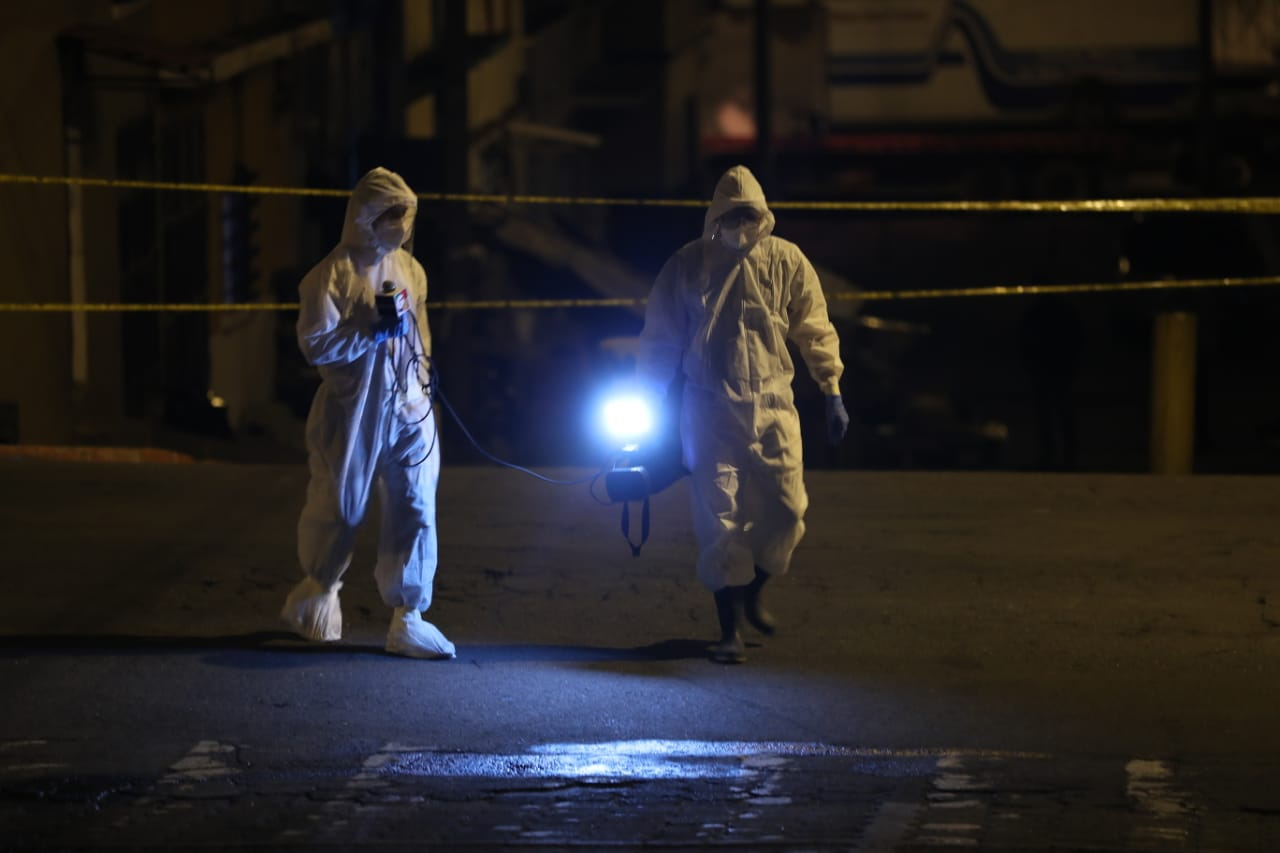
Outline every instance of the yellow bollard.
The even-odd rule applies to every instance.
[[[1151,469],[1153,473],[1169,475],[1192,474],[1194,431],[1196,357],[1196,316],[1188,312],[1159,313],[1156,318],[1153,351],[1151,434]]]

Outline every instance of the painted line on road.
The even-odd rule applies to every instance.
[[[153,785],[148,793],[137,800],[136,805],[143,808],[151,809],[154,814],[160,815],[191,808],[191,804],[180,799],[195,792],[203,784],[223,781],[241,774],[242,770],[236,759],[238,747],[213,740],[200,740],[181,759],[168,767],[168,772]]]
[[[939,758],[936,774],[931,783],[932,790],[928,795],[929,805],[921,819],[918,836],[912,842],[923,846],[976,847],[987,819],[987,804],[982,800],[973,796],[974,792],[991,790],[991,783],[982,779],[972,767],[969,760],[976,757],[951,754]]]
[[[741,762],[742,780],[730,788],[734,801],[732,808],[736,812],[735,819],[729,822],[729,827],[741,827],[739,822],[760,820],[768,815],[770,809],[792,805],[792,798],[785,795],[786,788],[784,777],[787,765],[793,761],[795,756],[784,756],[772,754],[733,755]],[[785,837],[777,834],[766,834],[758,837],[759,843],[770,844],[785,841]],[[704,832],[699,837],[720,840],[714,836]]]
[[[899,849],[904,843],[911,829],[917,822],[924,811],[923,804],[885,801],[878,809],[861,836],[857,849],[863,853],[890,853]]]
[[[37,739],[28,739],[22,740],[0,741],[0,752],[6,752],[29,748],[37,746],[45,746],[49,741]]]
[[[1131,839],[1136,843],[1145,845],[1156,844],[1164,848],[1190,846],[1193,825],[1198,811],[1192,803],[1192,797],[1175,783],[1173,766],[1169,762],[1147,759],[1133,759],[1127,763],[1125,769],[1127,778],[1126,793],[1136,808],[1137,816],[1130,828]]]
[[[336,798],[324,803],[321,813],[313,813],[306,816],[309,826],[285,828],[276,837],[277,843],[295,843],[303,839],[329,841],[341,837],[341,833],[350,825],[352,816],[363,810],[366,817],[381,806],[361,804],[361,798],[387,788],[390,784],[386,768],[399,754],[418,752],[416,748],[389,741],[378,751],[365,758],[358,772],[348,780]]]
[[[11,764],[3,766],[0,770],[6,773],[18,773],[38,771],[66,768],[68,765],[64,763],[40,762],[20,764]]]
[[[0,754],[5,754],[5,763],[0,766],[0,773],[7,775],[19,775],[64,769],[69,765],[61,762],[50,761],[45,749],[50,743],[45,739],[25,739],[21,740],[0,741]],[[29,753],[19,756],[18,753]],[[33,750],[37,754],[30,754]]]
[[[240,774],[240,769],[234,762],[237,747],[211,740],[199,741],[180,761],[169,767],[170,772],[159,780],[160,785],[186,785]]]

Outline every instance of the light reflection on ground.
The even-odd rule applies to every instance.
[[[615,754],[604,751],[554,755],[528,753],[516,755],[424,752],[403,754],[395,757],[383,768],[383,772],[420,776],[454,776],[496,778],[634,779],[639,780],[682,779],[726,779],[752,775],[755,771],[745,767],[733,757],[710,759],[682,756]]]
[[[958,755],[994,757],[998,754],[985,751],[860,749],[819,743],[674,740],[631,740],[595,743],[557,743],[534,745],[526,752],[506,754],[451,752],[406,748],[388,749],[388,758],[380,771],[394,775],[499,778],[655,780],[664,779],[731,779],[758,775],[763,771],[781,771],[789,759],[804,757],[844,758],[850,760],[850,769],[869,774],[915,775],[932,770],[939,758]],[[998,753],[1005,758],[1012,753]]]

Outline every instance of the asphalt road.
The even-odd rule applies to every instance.
[[[751,635],[747,665],[715,666],[704,655],[716,632],[711,596],[692,579],[693,546],[682,484],[656,499],[651,542],[633,559],[618,529],[618,508],[596,505],[584,487],[554,487],[502,470],[446,467],[440,487],[441,564],[431,618],[459,647],[456,661],[422,663],[381,652],[389,614],[372,584],[373,516],[342,594],[347,629],[340,645],[312,646],[281,632],[275,613],[297,577],[293,530],[306,479],[301,466],[8,462],[0,466],[0,849],[324,849],[691,848],[903,850],[939,849],[1280,850],[1280,478],[811,472],[809,531],[790,574],[769,588],[783,633],[767,640]]]

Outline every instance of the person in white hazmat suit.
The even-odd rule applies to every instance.
[[[808,500],[803,480],[801,431],[792,388],[795,369],[786,344],[793,341],[825,396],[829,439],[834,445],[843,439],[849,423],[838,385],[843,372],[838,339],[814,268],[797,245],[773,235],[775,222],[759,182],[747,168],[735,165],[720,178],[705,218],[702,237],[680,248],[661,269],[648,300],[637,365],[638,380],[659,400],[678,373],[683,373],[680,426],[683,460],[690,473],[692,513],[698,549],[697,576],[713,592],[722,639],[710,648],[713,661],[736,664],[746,659],[739,626],[743,618],[764,634],[773,634],[776,624],[761,603],[761,590],[770,577],[787,573],[795,549],[804,534]]]
[[[424,269],[405,247],[412,237],[418,199],[398,174],[379,167],[362,176],[349,197],[340,243],[304,277],[300,285],[300,311],[296,328],[299,345],[308,362],[318,367],[322,381],[314,399],[306,427],[310,480],[298,527],[298,554],[305,577],[289,594],[281,615],[294,631],[307,639],[326,642],[341,639],[342,619],[338,593],[353,554],[355,536],[375,487],[378,492],[382,521],[374,573],[381,597],[394,611],[386,642],[387,652],[420,658],[453,658],[456,649],[435,626],[420,617],[431,603],[437,560],[436,495],[441,458],[429,393],[430,334],[425,311],[427,284]],[[399,316],[380,317],[374,296],[387,283],[407,291],[409,308]]]

